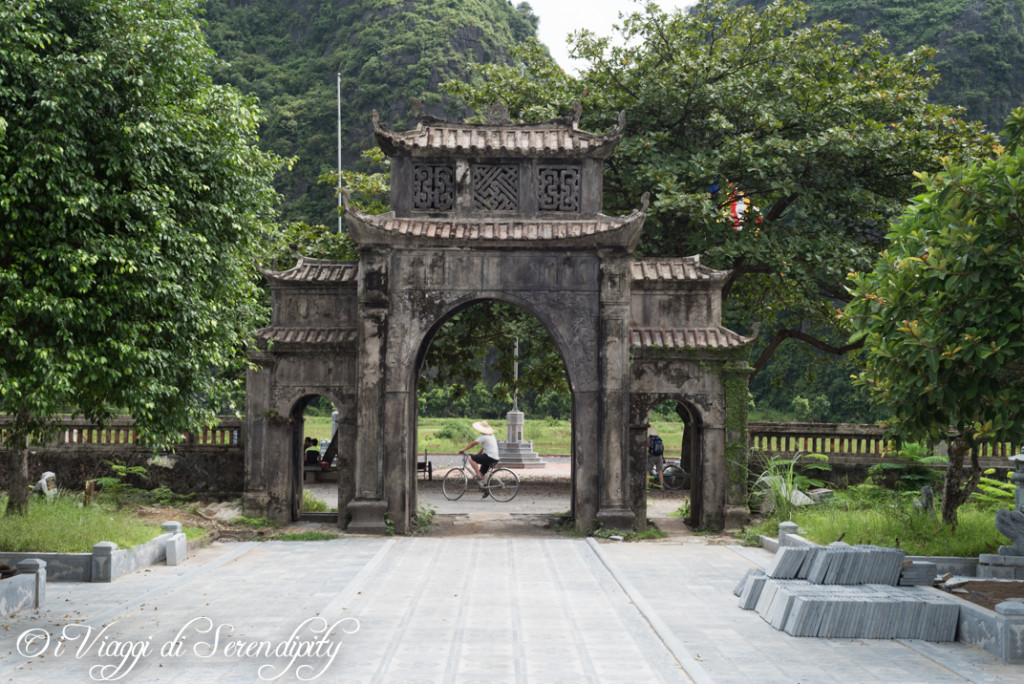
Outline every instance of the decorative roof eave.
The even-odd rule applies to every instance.
[[[258,348],[265,349],[269,347],[269,351],[287,351],[293,348],[307,349],[311,347],[336,347],[354,345],[357,340],[357,333],[354,329],[332,328],[271,326],[257,330],[256,336]]]
[[[690,257],[680,258],[639,258],[631,261],[631,277],[634,285],[651,284],[673,282],[695,282],[721,283],[726,281],[730,275],[730,270],[715,270],[700,264],[700,255],[695,255]]]
[[[583,158],[608,159],[620,141],[625,128],[625,113],[620,111],[616,125],[602,135],[581,131],[578,127],[580,112],[578,101],[574,116],[537,124],[513,124],[509,122],[476,124],[446,121],[432,117],[420,117],[415,129],[402,132],[392,131],[381,121],[377,110],[373,112],[374,135],[381,149],[389,156],[407,155],[417,157],[459,156],[463,157],[560,158],[579,159]]]
[[[346,205],[345,218],[351,236],[358,245],[374,244],[407,247],[457,248],[471,244],[477,248],[495,247],[529,249],[570,249],[619,248],[631,252],[635,249],[646,217],[648,198],[645,194],[642,208],[622,217],[610,217],[600,214],[590,218],[565,220],[542,218],[469,218],[465,217],[435,218],[425,217],[400,218],[391,213],[369,216]]]
[[[296,245],[290,245],[292,253],[296,260],[296,265],[286,271],[275,271],[261,268],[257,269],[270,284],[321,284],[330,285],[342,283],[356,283],[358,275],[358,264],[354,262],[312,258],[301,255],[297,250]]]
[[[630,329],[630,343],[631,347],[675,349],[732,349],[744,346],[754,341],[757,336],[756,329],[751,336],[744,336],[720,326],[705,328],[695,328],[663,330],[659,329]]]

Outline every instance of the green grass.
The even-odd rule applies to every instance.
[[[50,502],[36,497],[31,498],[27,515],[5,517],[7,497],[0,498],[0,547],[0,551],[29,552],[90,553],[93,545],[101,541],[116,542],[120,548],[129,548],[149,541],[163,532],[159,525],[144,522],[137,518],[128,507],[119,511],[111,505],[95,503],[87,507],[82,506],[82,495],[61,491]],[[202,531],[195,528],[183,528],[190,539],[202,536]]]
[[[420,418],[418,422],[417,453],[455,453],[470,441],[474,433],[468,432],[465,440],[446,438],[437,434],[445,432],[457,432],[448,426],[457,425],[469,428],[473,420],[466,418]],[[558,421],[546,419],[527,419],[524,425],[524,439],[533,441],[534,451],[540,454],[555,454],[568,455],[571,450],[571,427],[569,421]],[[682,421],[666,421],[653,418],[651,424],[663,439],[666,458],[679,458],[683,432]],[[330,417],[307,417],[304,426],[304,436],[310,436],[320,440],[330,438],[331,422]],[[501,418],[487,421],[494,428],[496,439],[504,440],[506,436],[506,421]]]
[[[822,545],[841,539],[848,544],[872,544],[888,547],[898,547],[909,555],[973,557],[983,553],[996,553],[999,546],[1010,542],[995,530],[993,510],[969,504],[960,507],[956,531],[943,523],[939,514],[933,516],[915,512],[912,503],[913,496],[863,486],[837,492],[834,499],[794,511],[792,519],[799,527],[802,536]],[[777,535],[779,519],[772,518],[746,530],[745,539],[756,539],[757,534],[773,537]]]

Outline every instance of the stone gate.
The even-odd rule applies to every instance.
[[[646,526],[645,478],[647,418],[652,407],[663,398],[679,400],[687,425],[684,459],[694,474],[693,521],[702,527],[721,527],[728,503],[742,495],[747,395],[747,339],[721,327],[721,291],[726,273],[703,268],[697,259],[632,259],[647,207],[618,218],[601,214],[603,163],[620,140],[625,120],[601,136],[579,130],[577,115],[542,124],[463,124],[423,117],[412,131],[394,132],[373,120],[378,145],[392,158],[391,213],[368,216],[346,205],[346,222],[361,256],[356,264],[298,257],[295,267],[283,272],[264,271],[273,295],[272,326],[260,331],[248,388],[245,506],[248,514],[284,520],[297,517],[301,490],[301,415],[311,398],[323,394],[338,408],[343,436],[339,450],[339,524],[354,532],[383,533],[388,519],[400,533],[407,530],[416,508],[416,383],[433,336],[453,314],[480,301],[501,300],[525,309],[541,321],[562,354],[572,395],[572,511],[577,529],[585,531],[597,524],[622,529]]]

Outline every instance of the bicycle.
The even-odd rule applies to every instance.
[[[689,479],[685,470],[676,462],[666,462],[662,470],[662,478],[664,489],[669,490],[677,490],[684,489]],[[657,483],[658,479],[657,467],[653,466],[648,473],[648,486]]]
[[[520,482],[518,476],[508,468],[499,467],[489,470],[484,477],[481,491],[489,493],[491,498],[501,502],[506,502],[512,500],[518,492]],[[447,472],[442,482],[442,492],[447,499],[453,501],[457,500],[465,494],[469,480],[476,479],[468,465],[469,454],[460,452],[463,456],[462,465],[451,469]]]

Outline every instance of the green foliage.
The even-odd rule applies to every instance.
[[[101,489],[101,496],[113,502],[118,510],[121,510],[130,499],[144,497],[148,492],[132,484],[131,479],[147,479],[147,470],[141,466],[127,466],[121,462],[106,460],[102,462],[109,466],[114,475],[96,478],[95,482]]]
[[[381,214],[389,211],[390,197],[390,158],[386,158],[380,147],[361,152],[361,158],[368,167],[379,169],[375,172],[369,172],[342,170],[340,186],[347,196],[346,201],[353,207],[364,213],[371,214]],[[319,182],[335,188],[339,187],[339,175],[337,171],[328,171],[321,175]]]
[[[468,61],[507,61],[507,47],[535,35],[537,19],[526,2],[514,7],[505,0],[420,0],[414,3],[391,0],[295,0],[247,0],[243,2],[212,0],[206,5],[207,36],[223,63],[216,72],[216,79],[259,97],[268,118],[260,134],[263,148],[297,161],[292,172],[279,176],[278,187],[286,198],[283,210],[286,220],[329,225],[336,224],[334,184],[316,185],[316,179],[337,165],[337,74],[341,78],[343,167],[359,163],[359,151],[372,146],[371,110],[378,109],[384,121],[394,127],[411,127],[415,99],[426,114],[461,116],[459,108],[436,92],[440,81],[465,74]]]
[[[434,508],[427,504],[421,504],[417,510],[416,515],[412,517],[410,534],[413,536],[422,536],[428,533],[433,521],[436,512]]]
[[[691,514],[691,502],[688,497],[685,502],[678,508],[668,514],[669,517],[677,517],[685,519],[690,518]]]
[[[938,51],[934,65],[943,78],[936,83],[930,99],[935,102],[966,107],[967,118],[982,120],[993,132],[998,129],[1010,110],[1024,100],[1024,25],[1022,0],[916,0],[909,2],[898,0],[878,0],[869,3],[862,0],[808,0],[809,14],[812,20],[836,19],[853,24],[849,34],[858,35],[877,30],[889,40],[891,53],[899,54],[927,44]],[[736,4],[766,5],[769,0],[739,0]]]
[[[122,548],[129,548],[150,541],[161,533],[159,526],[144,522],[127,510],[115,510],[106,505],[83,506],[82,494],[59,489],[55,497],[32,506],[24,515],[6,517],[0,528],[0,551],[17,552],[90,553],[94,544],[100,541],[112,541]],[[0,496],[0,516],[5,513],[8,498]],[[184,528],[191,537],[195,537],[196,528]]]
[[[817,395],[808,399],[801,396],[794,397],[790,405],[790,409],[797,417],[799,421],[810,422],[820,422],[824,420],[829,413],[830,407],[827,398],[822,395]]]
[[[841,538],[849,544],[870,544],[900,548],[910,555],[975,557],[982,553],[992,553],[1008,541],[994,529],[992,512],[970,504],[964,507],[959,524],[954,527],[936,518],[917,514],[913,506],[913,494],[895,492],[878,487],[862,486],[837,491],[833,498],[793,512],[791,520],[798,524],[801,535],[819,544],[828,544]],[[759,534],[772,537],[776,536],[779,518],[773,518],[745,530],[744,538],[752,540]]]
[[[856,338],[865,341],[865,368],[858,379],[892,416],[891,431],[904,439],[940,441],[954,427],[967,447],[986,441],[1024,442],[1024,284],[1024,224],[1022,208],[1024,149],[1014,144],[987,160],[974,163],[946,162],[940,174],[918,174],[924,191],[891,226],[890,245],[870,273],[850,276],[854,299],[846,309]],[[955,525],[957,500],[945,499],[943,517]],[[951,456],[962,463],[964,449],[956,448]],[[1019,110],[1014,116],[1015,122],[1024,116]],[[964,499],[970,487],[960,489]]]
[[[978,127],[958,120],[958,111],[926,102],[936,76],[928,64],[934,52],[924,49],[891,56],[879,35],[864,36],[857,44],[841,40],[846,27],[833,22],[804,26],[804,6],[786,1],[774,2],[758,13],[748,9],[732,11],[721,0],[703,0],[689,13],[665,13],[652,3],[622,21],[621,42],[583,32],[576,35],[574,53],[591,63],[576,79],[561,72],[536,47],[515,52],[522,66],[482,65],[475,81],[444,85],[479,112],[496,99],[506,100],[513,118],[532,120],[570,113],[573,100],[583,101],[582,129],[600,131],[610,127],[618,110],[626,113],[627,128],[617,152],[605,165],[604,207],[613,213],[635,208],[645,190],[653,194],[639,253],[671,256],[702,254],[707,265],[732,268],[726,303],[729,323],[742,329],[759,320],[767,355],[781,339],[812,337],[805,330],[822,330],[825,346],[841,348],[835,302],[849,297],[841,285],[846,272],[866,270],[884,245],[882,226],[901,211],[911,192],[914,170],[937,171],[944,156],[960,158],[985,154],[992,142]],[[738,227],[729,216],[729,206],[741,193],[752,204]]]
[[[307,512],[326,512],[328,507],[326,503],[317,498],[310,490],[303,489],[302,496],[302,503],[301,510]]]
[[[259,529],[275,527],[275,523],[266,518],[262,517],[251,518],[244,516],[239,516],[231,520],[232,524],[255,528]]]
[[[431,387],[449,388],[451,400],[457,400],[476,387],[490,373],[494,378],[487,390],[493,397],[489,400],[481,395],[471,402],[485,418],[492,409],[497,416],[507,411],[516,391],[523,395],[531,390],[542,395],[551,391],[568,395],[568,384],[561,355],[543,324],[534,316],[521,308],[504,302],[486,301],[456,312],[440,329],[431,342],[423,367],[427,370],[420,376],[419,387],[421,393]],[[513,367],[517,357],[515,343],[518,338],[518,380],[514,379]],[[495,402],[505,405],[494,407]]]
[[[852,352],[840,357],[794,341],[784,343],[778,347],[769,363],[752,380],[750,386],[756,409],[751,412],[750,419],[783,422],[808,420],[838,423],[875,423],[885,418],[884,412],[872,404],[866,392],[853,384],[851,377],[861,370],[857,353]],[[794,411],[794,402],[801,397],[809,403],[806,411],[799,404],[800,415]],[[814,411],[809,410],[811,401],[815,404]]]
[[[790,500],[794,492],[807,490],[826,486],[825,480],[810,476],[808,472],[822,473],[832,471],[825,454],[800,452],[791,457],[772,457],[755,450],[750,456],[750,461],[759,472],[750,491],[755,498],[765,498],[771,502],[770,509],[779,520],[789,520],[796,509],[800,508]],[[766,509],[765,503],[759,503],[762,511]]]
[[[165,485],[161,485],[145,493],[149,501],[156,504],[169,507],[178,506],[195,499],[196,493],[192,492],[185,494],[178,494]]]
[[[252,332],[264,315],[252,273],[253,258],[268,231],[278,197],[270,184],[282,161],[255,148],[259,108],[230,87],[213,85],[208,72],[214,58],[197,26],[195,2],[173,0],[127,3],[105,0],[42,0],[0,5],[0,113],[0,413],[14,415],[10,444],[19,450],[51,429],[56,415],[69,407],[100,424],[125,411],[135,418],[139,441],[156,446],[174,444],[182,432],[210,422],[240,395]],[[8,512],[18,512],[22,504],[17,496]]]
[[[897,491],[920,491],[922,487],[933,485],[942,478],[941,472],[929,466],[945,463],[946,458],[933,454],[928,445],[917,443],[908,443],[891,455],[883,455],[883,460],[870,466],[867,471],[871,480],[881,480]]]
[[[354,243],[348,233],[338,233],[336,227],[313,225],[296,222],[289,222],[279,225],[262,252],[262,260],[272,268],[278,270],[285,270],[292,267],[296,260],[295,250],[304,257],[345,261],[354,261],[358,259]]]
[[[976,491],[971,494],[970,501],[985,509],[994,510],[1004,509],[1013,511],[1015,499],[1015,485],[1009,480],[1010,472],[1006,473],[1007,477],[1003,481],[991,476],[995,475],[996,469],[987,469],[981,477]]]
[[[436,438],[449,440],[455,443],[465,444],[477,437],[476,431],[472,429],[470,425],[460,422],[449,422],[434,434]]]

